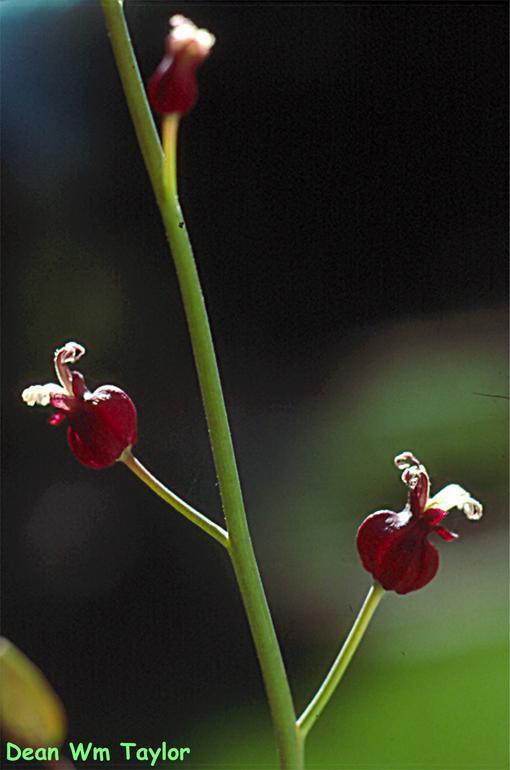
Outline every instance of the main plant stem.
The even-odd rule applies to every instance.
[[[163,157],[125,22],[121,0],[102,0],[102,5],[117,64],[132,118],[161,214],[174,260],[189,329],[223,507],[227,524],[230,546],[229,551],[260,664],[272,716],[282,770],[299,770],[303,767],[302,746],[295,723],[295,711],[285,668],[259,572],[250,536],[213,342],[200,282],[177,194],[175,176],[171,170],[163,173]],[[166,169],[175,168],[177,116],[170,116],[171,123],[165,132]]]
[[[286,673],[260,576],[249,532],[213,343],[198,275],[173,179],[167,188],[169,195],[162,214],[174,259],[189,328],[219,485],[229,536],[230,554],[262,671],[273,719],[282,768],[297,770],[301,767],[298,738],[295,723],[295,713]],[[164,147],[168,161],[176,150],[168,145]],[[164,131],[174,142],[178,131]],[[164,120],[177,122],[177,116],[167,116]]]

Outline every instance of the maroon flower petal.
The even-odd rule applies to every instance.
[[[404,594],[422,587],[434,577],[438,568],[438,555],[436,549],[427,540],[428,528],[418,519],[413,518],[410,511],[406,509],[398,514],[387,511],[378,512],[365,519],[358,532],[357,545],[363,565],[386,590],[393,590],[400,594]]]
[[[413,514],[418,515],[423,512],[428,501],[430,484],[428,476],[426,472],[422,472],[419,476],[415,487],[410,489],[409,496],[409,504]]]
[[[434,530],[442,539],[448,542],[452,542],[458,538],[458,535],[441,526],[435,526]]]
[[[429,529],[430,530],[434,529],[447,515],[447,511],[439,508],[430,508],[421,513],[421,518],[426,524]]]
[[[397,593],[404,594],[420,589],[433,579],[438,570],[439,558],[437,550],[423,535],[407,533],[395,538],[390,548],[386,550],[385,556],[378,568],[379,576],[378,580],[386,590],[393,590]]]
[[[82,398],[88,391],[83,374],[77,371],[73,371],[71,374],[72,380],[72,387],[73,393],[76,398]]]
[[[357,538],[357,546],[363,565],[367,571],[372,573],[376,567],[377,558],[384,544],[386,535],[391,534],[392,530],[391,524],[392,518],[396,516],[395,512],[389,511],[379,511],[366,518],[359,528]]]
[[[69,416],[68,440],[72,451],[80,462],[88,467],[98,469],[111,466],[117,461],[124,450],[135,443],[137,438],[137,421],[136,408],[127,394],[114,386],[103,386],[81,400],[76,399],[76,404]]]
[[[196,70],[199,62],[194,62],[188,55],[171,57],[167,54],[160,63],[148,83],[148,96],[152,109],[159,114],[177,113],[181,115],[187,114],[195,104],[198,97],[198,88],[196,80]]]

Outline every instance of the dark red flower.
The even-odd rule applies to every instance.
[[[70,370],[68,365],[76,362],[85,352],[85,348],[77,343],[70,342],[55,352],[54,361],[55,369],[60,385],[52,383],[32,386],[23,391],[22,398],[30,406],[37,404],[44,406],[51,404],[57,410],[49,419],[50,425],[58,425],[67,420],[68,424],[67,436],[71,450],[80,462],[89,468],[100,469],[113,465],[121,456],[124,451],[135,444],[137,437],[137,416],[134,404],[126,393],[113,385],[104,385],[92,392],[88,390],[83,375],[79,372]]]
[[[411,452],[405,452],[395,457],[395,465],[403,471],[402,479],[408,488],[408,500],[404,509],[398,513],[386,510],[376,512],[366,518],[359,528],[357,539],[357,546],[364,568],[387,590],[393,590],[400,594],[405,594],[423,587],[433,579],[438,569],[439,559],[437,549],[428,541],[428,536],[434,532],[446,541],[453,541],[458,537],[440,524],[451,508],[458,507],[471,519],[479,519],[482,515],[482,506],[457,484],[450,484],[433,497],[429,497],[430,484],[427,470]]]
[[[156,112],[163,115],[173,113],[184,115],[188,113],[195,104],[198,94],[196,71],[199,65],[206,59],[215,40],[214,36],[204,29],[198,29],[191,21],[180,15],[175,15],[170,18],[171,29],[165,40],[166,53],[148,83],[148,95],[151,106]]]

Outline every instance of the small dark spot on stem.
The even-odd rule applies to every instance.
[[[184,222],[182,221],[180,221],[178,225],[180,229],[181,227],[181,230],[184,226]]]

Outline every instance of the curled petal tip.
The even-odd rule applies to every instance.
[[[394,463],[396,467],[400,470],[404,470],[412,466],[420,466],[420,461],[416,458],[412,452],[408,451],[404,451],[398,455],[394,458]]]
[[[56,360],[58,357],[64,364],[74,363],[82,357],[86,352],[85,347],[79,343],[70,341],[60,348],[57,348],[54,355]]]
[[[471,498],[468,502],[464,503],[463,507],[463,511],[467,518],[471,520],[478,520],[482,518],[483,514],[483,507],[481,503]]]

